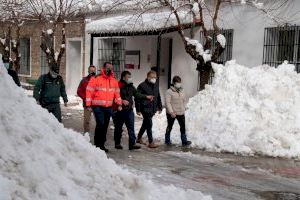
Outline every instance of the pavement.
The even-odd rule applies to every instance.
[[[138,174],[142,174],[152,178],[156,181],[165,184],[172,184],[179,187],[201,191],[205,194],[210,195],[216,200],[252,200],[256,199],[275,200],[300,200],[300,160],[285,159],[266,157],[246,157],[234,154],[206,152],[198,149],[175,146],[170,147],[163,145],[156,149],[148,149],[145,145],[141,150],[129,151],[127,146],[128,140],[126,128],[123,133],[123,150],[118,150],[114,149],[113,134],[113,129],[109,128],[108,141],[106,146],[109,150],[108,157],[113,159],[119,164],[133,172]],[[69,108],[63,108],[63,122],[66,128],[71,128],[81,133],[83,132],[82,125],[82,111]],[[91,130],[94,130],[95,124],[94,119],[91,126]]]

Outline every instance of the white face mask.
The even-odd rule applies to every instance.
[[[132,78],[128,78],[128,80],[126,82],[129,84],[133,83],[133,82]]]
[[[58,76],[59,75],[55,72],[51,71],[50,73],[52,78],[57,78]]]
[[[175,83],[174,86],[175,88],[180,89],[182,86],[182,84],[180,83]]]
[[[150,83],[155,84],[156,82],[156,78],[153,78],[149,80]]]

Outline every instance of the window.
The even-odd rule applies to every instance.
[[[49,68],[47,60],[46,54],[43,50],[39,51],[41,52],[41,65],[40,65],[41,67],[40,72],[41,70],[41,75],[45,74],[49,72]]]
[[[220,32],[226,39],[226,44],[224,52],[221,55],[217,60],[217,63],[224,64],[228,61],[232,59],[233,38],[233,33],[234,33],[233,29],[224,29],[220,30]],[[212,36],[212,49],[215,49],[216,44],[217,40],[217,38],[215,34],[214,34],[212,30],[208,31],[208,33],[211,38]],[[204,38],[203,31],[202,34],[200,36],[200,41],[201,39],[203,46],[204,44]]]
[[[286,60],[293,64],[295,64],[297,72],[300,72],[300,47],[299,43],[300,37],[300,26],[292,26],[290,27],[274,27],[265,29],[264,41],[263,64],[268,64],[268,65],[276,67],[281,64]]]
[[[225,49],[222,54],[221,54],[217,60],[217,63],[224,64],[228,61],[232,59],[233,38],[234,31],[233,29],[224,29],[220,30],[220,32],[226,39],[226,44]],[[217,39],[216,35],[214,34],[212,30],[208,31],[208,36],[212,37],[212,49],[214,50],[216,45]],[[203,32],[200,35],[200,41],[202,41],[203,46],[205,42]],[[210,73],[209,84],[211,84],[213,79],[214,73],[212,72]],[[200,90],[200,74],[199,72],[198,81],[198,90]]]
[[[114,67],[114,71],[117,79],[119,79],[122,71],[124,70],[125,62],[125,39],[123,38],[105,38],[103,39],[99,39],[98,42],[98,66],[102,66],[106,62],[110,62],[112,63]]]
[[[20,52],[21,56],[20,65],[20,75],[24,75],[29,76],[31,75],[30,57],[31,59],[30,46],[30,38],[21,38],[20,41]]]
[[[173,7],[177,7],[181,6],[185,4],[189,4],[191,2],[188,0],[171,0],[170,2]]]

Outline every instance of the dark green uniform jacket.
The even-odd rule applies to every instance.
[[[53,78],[49,73],[41,76],[40,77],[37,82],[34,89],[34,98],[38,101],[39,101],[42,106],[45,106],[53,104],[59,104],[60,102],[60,97],[62,97],[64,101],[64,102],[68,102],[67,95],[65,90],[65,86],[63,80],[61,76],[56,77],[58,78]]]

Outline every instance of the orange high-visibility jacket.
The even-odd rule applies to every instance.
[[[105,73],[103,68],[101,71],[101,75],[91,78],[86,89],[86,106],[97,106],[108,107],[112,107],[112,106],[114,102],[119,105],[122,105],[122,100],[120,96],[120,91],[118,83],[113,73],[109,76],[108,77]]]

